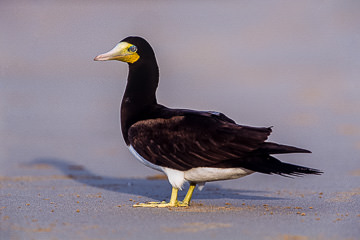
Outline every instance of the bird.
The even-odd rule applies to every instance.
[[[241,125],[222,113],[214,111],[202,111],[186,109],[177,109],[169,108],[157,102],[156,93],[159,81],[159,70],[154,51],[150,44],[144,38],[136,36],[129,36],[122,40],[111,50],[94,58],[95,61],[117,60],[127,63],[129,68],[126,87],[121,104],[120,115],[121,129],[124,140],[131,153],[144,165],[164,173],[172,187],[170,201],[136,203],[133,207],[185,207],[189,206],[196,185],[202,188],[206,182],[235,179],[257,172],[268,174],[275,174],[290,177],[311,174],[317,175],[322,174],[320,170],[282,162],[271,155],[277,154],[298,153],[312,153],[308,150],[267,141],[273,127],[256,127]],[[178,191],[182,189],[185,183],[189,183],[189,188],[183,200],[178,201]]]

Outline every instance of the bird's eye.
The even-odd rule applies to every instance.
[[[130,46],[128,50],[131,52],[136,52],[137,51],[137,47],[134,45],[131,46],[131,48]]]

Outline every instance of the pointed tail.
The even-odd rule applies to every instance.
[[[267,169],[269,170],[268,174],[277,174],[283,176],[301,176],[309,174],[318,175],[322,174],[323,172],[317,169],[310,168],[302,166],[286,163],[282,162],[275,158],[270,156],[271,160],[269,159],[271,163],[271,169]]]
[[[269,154],[277,154],[296,153],[310,153],[312,152],[308,150],[295,147],[286,145],[281,145],[276,143],[268,142],[264,142],[260,147],[258,150],[261,152]]]
[[[276,174],[289,177],[294,176],[301,176],[309,174],[319,175],[323,173],[323,172],[317,169],[310,168],[306,167],[282,162],[274,157],[270,156],[271,155],[259,154],[261,155],[253,156],[244,163],[244,167],[250,170],[267,174]]]

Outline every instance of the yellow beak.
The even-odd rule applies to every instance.
[[[134,45],[126,42],[120,42],[120,43],[116,45],[113,49],[108,52],[99,55],[94,58],[94,61],[102,61],[113,60],[117,60],[125,62],[132,63],[136,62],[140,57],[136,52],[133,52],[129,51],[129,48]]]

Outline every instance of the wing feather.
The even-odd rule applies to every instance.
[[[230,159],[240,159],[236,162],[241,165],[241,158],[260,147],[271,133],[271,128],[257,128],[238,125],[230,121],[225,121],[218,117],[212,117],[207,115],[191,113],[183,116],[176,116],[165,119],[161,118],[138,121],[129,128],[128,135],[130,143],[137,152],[143,157],[152,163],[157,165],[164,166],[184,171],[194,167],[204,167],[219,166]]]

